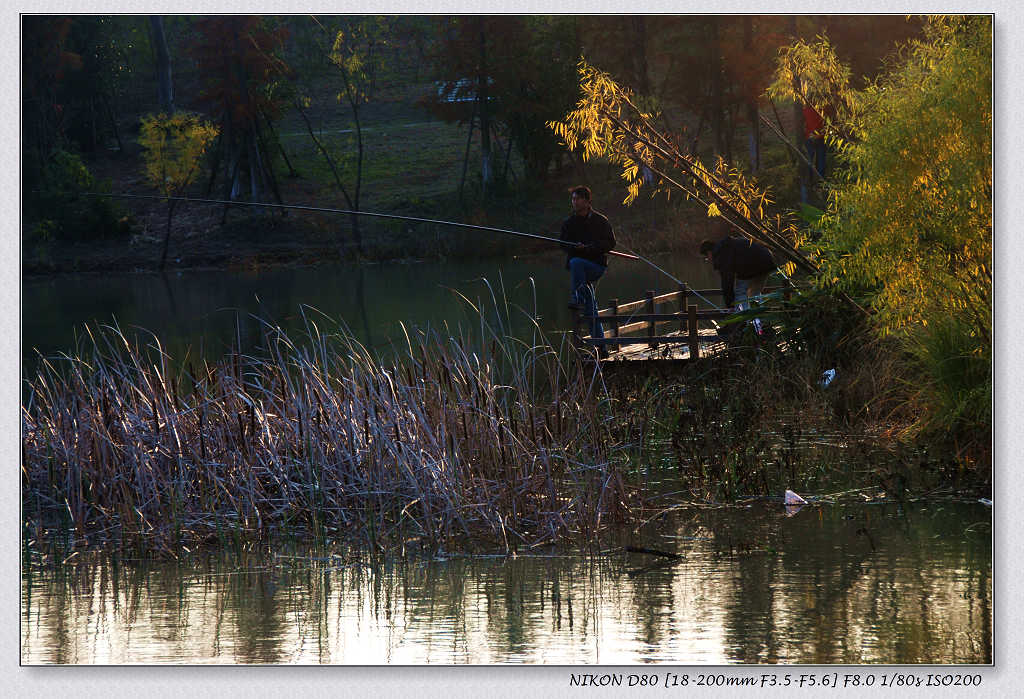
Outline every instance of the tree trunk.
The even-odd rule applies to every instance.
[[[307,128],[310,138],[321,153],[331,170],[332,174],[350,209],[357,210],[349,194],[342,181],[334,160],[321,141],[314,133],[308,115],[297,100],[295,105]],[[334,229],[336,243],[340,260],[345,260],[344,249],[338,229]],[[352,215],[353,229],[355,235],[360,236],[357,216]],[[362,244],[357,237],[357,244]]]
[[[168,252],[171,233],[171,227],[173,212],[176,204],[176,200],[170,200],[168,208],[166,223],[165,236],[159,265],[159,269],[162,271],[165,267],[166,260]]]
[[[487,75],[486,52],[486,33],[481,29],[480,36],[480,71],[478,79],[477,95],[479,103],[481,143],[481,172],[482,194],[486,195],[490,183],[492,179],[491,167],[490,124],[487,101]]]
[[[299,173],[295,169],[289,159],[279,136],[274,128],[272,123],[268,117],[266,120],[267,126],[270,132],[270,136],[276,143],[280,153],[288,168],[288,177],[291,178],[298,177]],[[267,150],[265,145],[263,150]]]
[[[242,155],[236,146],[232,146],[231,167],[231,174],[230,189],[228,199],[235,202],[241,195],[242,187]]]
[[[804,123],[802,106],[799,100],[795,100],[792,107],[793,123],[793,142],[803,151],[805,142],[803,129]],[[809,171],[798,159],[797,164],[798,169],[801,195],[801,202],[807,203],[809,191],[812,184]],[[790,29],[792,36],[792,41],[796,41],[798,37],[796,16],[791,16],[790,21]]]
[[[719,21],[717,17],[709,18],[711,61],[712,80],[711,85],[711,119],[715,142],[716,153],[722,156],[726,153],[723,100],[723,77],[721,49],[719,43]]]
[[[283,201],[275,174],[272,166],[269,162],[264,165],[266,180],[273,193],[277,203],[283,204]],[[257,120],[257,142],[264,154],[269,152],[265,136],[263,130],[258,127],[259,122]],[[269,129],[273,135],[273,128],[269,118],[263,117]],[[283,210],[282,215],[287,215],[287,210]],[[287,167],[291,168],[290,162]],[[281,150],[283,155],[283,147]],[[285,159],[287,163],[286,155]]]
[[[701,134],[703,130],[707,114],[707,108],[706,105],[701,111],[697,126],[693,133],[693,137],[690,146],[689,151],[692,156],[697,156],[698,152]]]
[[[632,53],[636,83],[639,93],[646,96],[651,96],[651,87],[647,57],[648,42],[646,31],[646,17],[642,16],[632,16],[631,21],[633,36],[633,42],[634,49]]]
[[[364,149],[359,113],[358,102],[352,100],[352,110],[357,142],[357,153],[356,174],[354,187],[353,208],[356,212],[360,210],[360,203]],[[356,243],[359,255],[363,255],[362,236],[359,215],[353,215],[353,237]]]
[[[757,172],[760,168],[761,142],[760,135],[760,123],[758,105],[756,99],[748,97],[747,110],[750,131],[749,138],[750,163],[753,171]],[[752,17],[748,15],[744,17],[744,46],[748,53],[753,52],[753,36]]]
[[[510,160],[513,143],[513,138],[511,132],[508,135],[508,141],[505,156],[504,169],[502,177],[503,182],[507,183],[510,172],[514,178],[514,171],[511,171],[510,164]],[[546,179],[546,162],[544,171],[541,175],[541,180]]]
[[[157,66],[158,95],[161,110],[170,115],[174,112],[171,66],[169,52],[162,17],[155,15],[149,17],[152,33],[152,39],[156,50]]]
[[[476,115],[476,103],[474,103],[474,111],[469,121],[469,131],[467,137],[462,173],[459,189],[459,200],[460,206],[464,206],[463,195],[464,187],[468,166],[472,135],[475,127]]]
[[[211,164],[210,176],[204,194],[208,198],[213,191],[219,171],[223,153],[223,144],[222,137],[219,133],[214,142],[212,153],[213,160]]]
[[[118,145],[118,151],[123,153],[124,149],[120,135],[116,116],[113,108],[111,99],[107,97],[106,93],[101,93],[101,97],[109,117],[114,135]]]
[[[250,190],[250,200],[256,202],[263,202],[263,176],[259,153],[254,133],[250,132],[247,139],[249,168]],[[257,211],[264,211],[261,207]]]

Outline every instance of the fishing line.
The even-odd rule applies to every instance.
[[[684,283],[657,265],[652,261],[645,257],[640,255],[634,251],[624,248],[628,252],[634,256],[639,260],[647,264],[671,279],[679,285],[683,285]],[[688,292],[692,293],[716,309],[721,310],[721,307],[708,299],[694,289],[688,287]]]
[[[557,238],[486,226],[433,219],[399,215],[302,205],[293,205],[200,198],[174,196],[166,197],[150,195],[114,193],[81,192],[89,196],[156,200],[179,201],[198,203],[278,208],[300,210],[325,213],[336,213],[426,223],[487,231],[540,240],[561,244],[565,242]],[[613,250],[606,253],[612,256],[641,261],[666,276],[677,284],[684,283],[647,258],[627,249],[627,253]],[[715,308],[721,308],[694,290],[688,290]]]
[[[151,195],[82,192],[90,196],[147,199],[241,206],[247,206],[302,210],[326,213],[335,213],[400,220],[422,223],[428,223],[488,231],[558,243],[564,242],[557,238],[498,228],[457,222],[381,213],[299,205],[290,205],[261,202],[253,202],[171,196],[167,197]],[[629,259],[640,259],[635,255],[611,250],[608,254]]]

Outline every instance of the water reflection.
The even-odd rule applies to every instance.
[[[363,266],[335,264],[309,268],[282,268],[265,270],[193,271],[170,275],[138,274],[30,279],[23,283],[23,348],[29,366],[37,348],[45,355],[72,350],[83,323],[117,321],[123,330],[137,325],[155,333],[174,359],[187,352],[214,360],[235,345],[249,352],[261,339],[264,327],[253,315],[292,331],[303,328],[301,306],[310,306],[345,324],[358,340],[381,351],[403,337],[399,323],[412,327],[454,327],[473,318],[455,291],[490,306],[489,291],[479,279],[486,278],[500,295],[502,286],[510,302],[540,315],[546,329],[569,329],[570,317],[566,306],[568,280],[559,255],[528,259],[440,262]],[[626,262],[612,266],[601,281],[600,300],[638,298],[648,289],[675,290],[670,280],[644,265]],[[714,287],[718,282],[696,258],[684,256],[675,261],[657,260],[699,288]]]
[[[684,558],[652,566],[648,556],[616,551],[595,556],[551,554],[514,559],[441,555],[422,559],[370,561],[347,551],[311,554],[283,547],[257,553],[205,556],[192,563],[151,564],[108,557],[54,566],[33,553],[22,581],[22,658],[24,663],[344,663],[348,664],[581,663],[991,663],[991,551],[988,530],[990,511],[978,504],[809,507],[790,519],[779,504],[679,513],[642,537]]]

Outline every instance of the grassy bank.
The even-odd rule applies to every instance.
[[[467,127],[434,120],[422,111],[389,112],[364,127],[365,162],[360,209],[368,211],[483,225],[556,237],[562,221],[570,213],[568,188],[585,182],[594,190],[596,207],[611,219],[621,246],[644,253],[692,247],[711,233],[709,219],[692,201],[642,198],[629,208],[621,204],[625,191],[618,171],[601,162],[584,163],[567,157],[561,168],[552,168],[543,180],[528,179],[514,153],[506,179],[492,184],[485,198],[475,173],[481,156],[478,136],[470,143],[468,176],[460,190]],[[495,257],[529,253],[550,248],[517,238],[444,226],[366,218],[361,219],[363,249],[357,251],[348,215],[290,211],[257,212],[252,208],[182,203],[175,208],[168,257],[169,269],[307,265],[338,261]],[[23,269],[26,274],[91,273],[155,270],[160,259],[166,223],[166,204],[158,200],[114,199],[115,217],[123,223],[128,237],[96,234],[82,240],[58,239],[37,230],[37,221],[24,221]],[[298,123],[282,125],[276,161],[283,203],[342,209],[349,208],[324,159]],[[97,187],[117,193],[157,195],[144,179],[141,148],[127,137],[124,151],[99,154],[85,162]],[[339,154],[353,149],[347,122],[334,114],[319,137]],[[765,163],[779,160],[779,166],[766,166],[765,177],[773,178],[787,169],[782,149],[766,149]],[[199,177],[186,196],[218,199],[219,191],[206,191],[207,177]],[[285,152],[295,171],[290,177],[279,152]],[[495,168],[504,173],[500,160]]]

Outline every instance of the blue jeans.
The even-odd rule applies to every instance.
[[[598,280],[603,274],[607,268],[589,260],[578,257],[569,258],[568,265],[571,277],[571,298],[573,302],[583,305],[585,314],[591,316],[596,316],[592,322],[592,329],[591,336],[595,339],[604,339],[602,324],[596,319],[597,311],[596,299],[590,284]]]
[[[805,141],[805,147],[807,151],[809,161],[813,164],[814,168],[820,176],[824,177],[826,165],[826,145],[823,138],[812,138]],[[810,170],[808,174],[812,182],[815,181],[814,172]]]
[[[815,171],[824,178],[826,165],[826,146],[823,138],[813,138],[805,140],[805,147],[808,159],[814,167],[807,167],[807,179],[801,178],[801,201],[806,203],[808,199],[808,188],[813,189],[816,184],[818,179],[815,175]]]
[[[734,285],[735,304],[738,311],[742,311],[747,310],[751,307],[750,302],[750,298],[761,294],[769,274],[765,274],[751,279],[743,279],[735,278]],[[754,318],[752,323],[758,335],[762,334],[762,325],[759,318]]]

